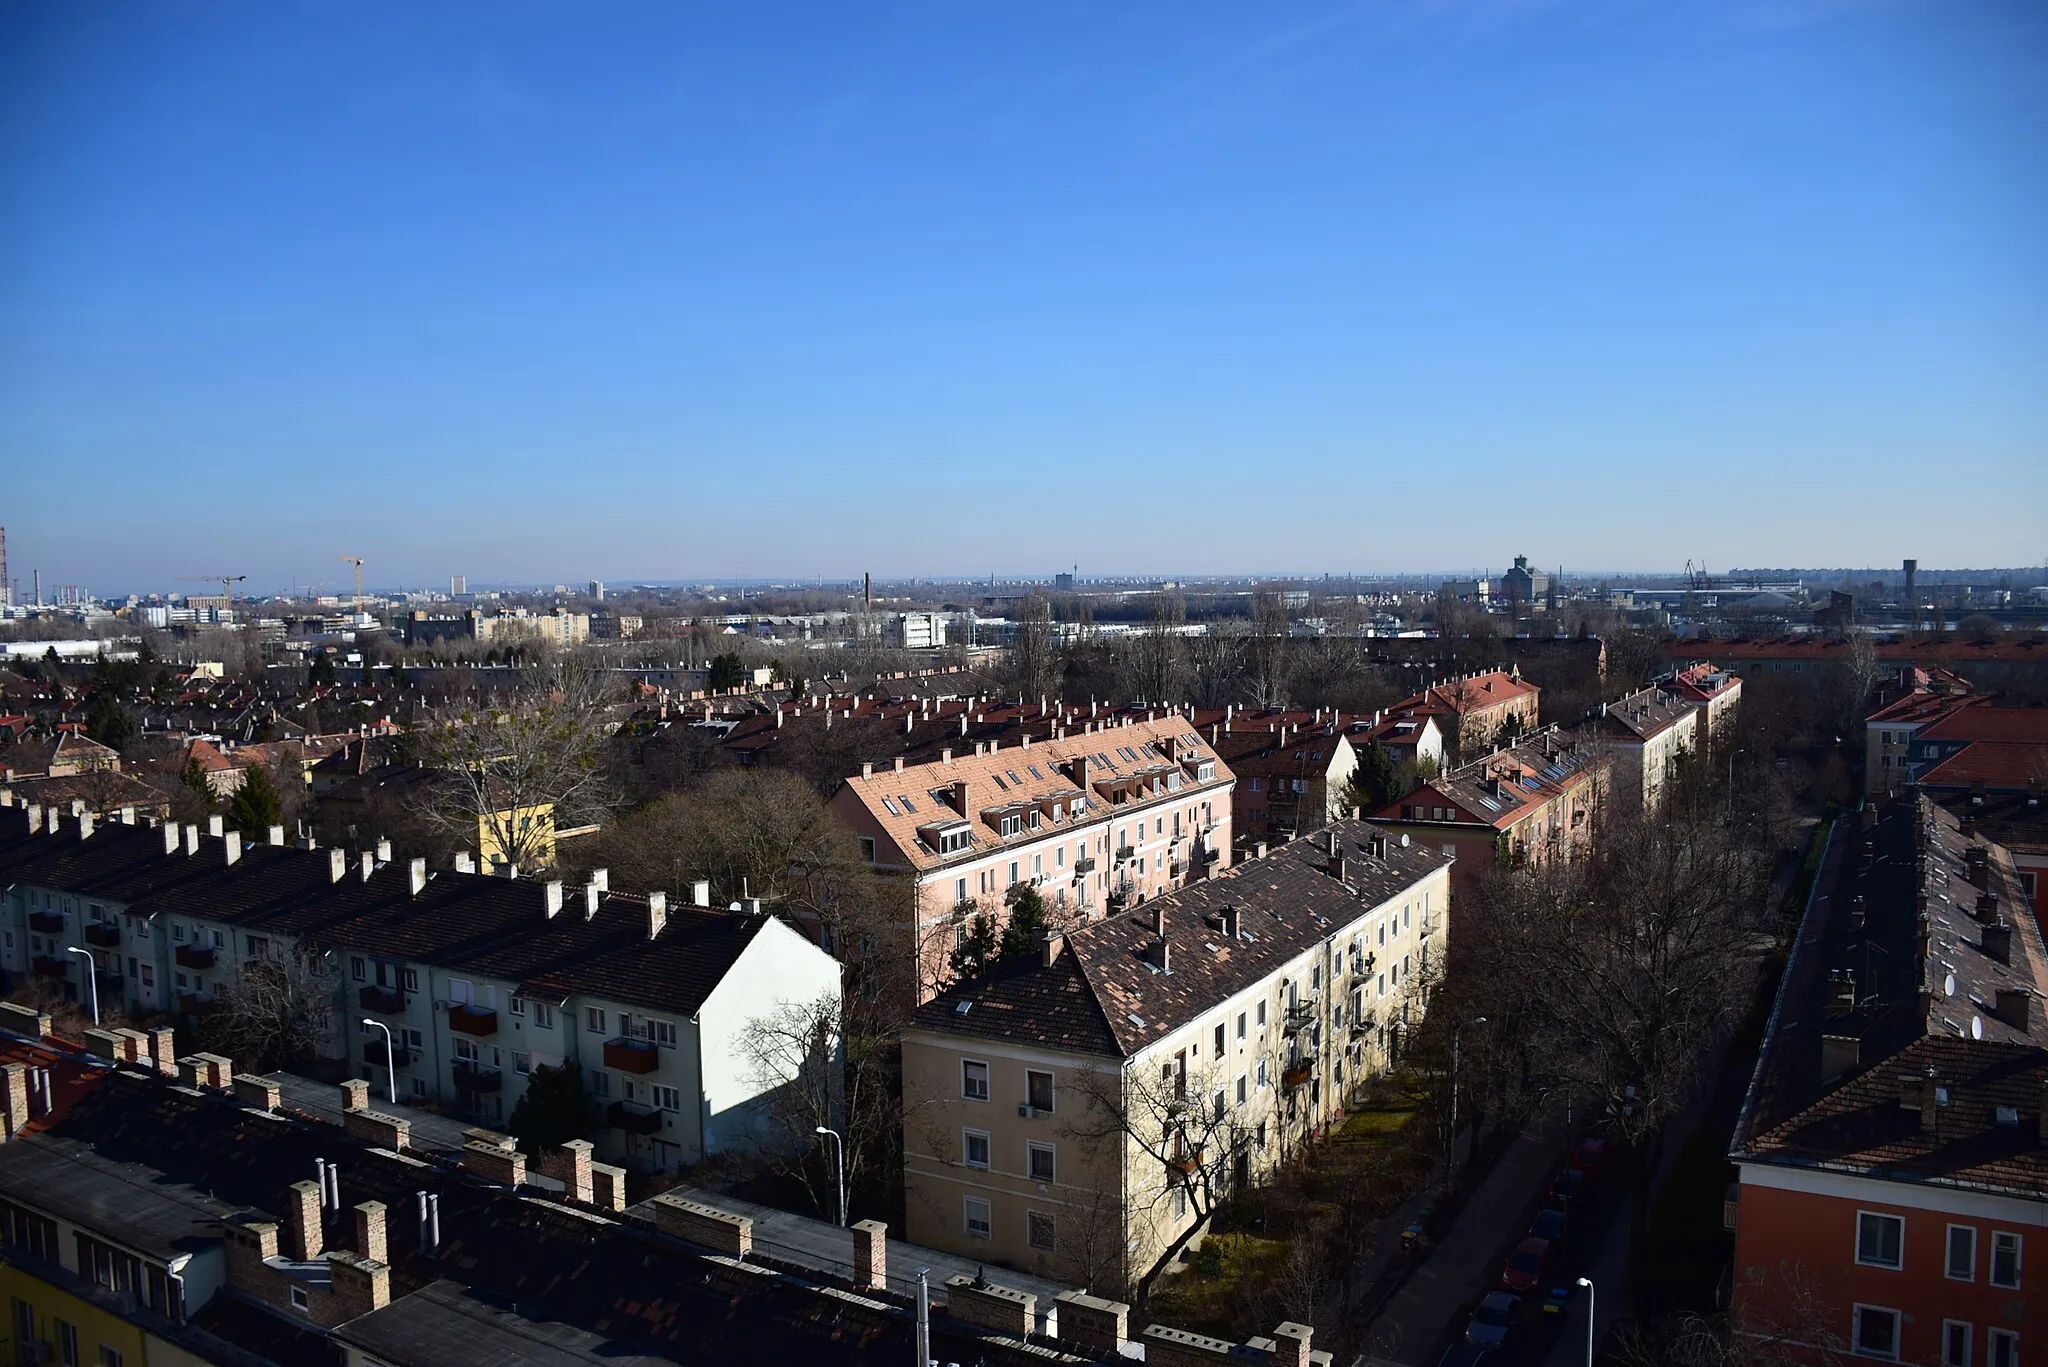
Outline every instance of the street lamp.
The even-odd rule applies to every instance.
[[[816,1127],[817,1134],[830,1136],[834,1140],[837,1172],[838,1200],[838,1224],[843,1228],[846,1224],[847,1208],[843,1140],[837,1132],[828,1127],[821,1125]]]
[[[391,1104],[396,1108],[397,1104],[395,1088],[395,1055],[392,1033],[388,1025],[374,1019],[365,1017],[361,1023],[382,1030],[385,1034],[387,1062],[387,1093]]]
[[[1728,759],[1728,769],[1726,806],[1732,810],[1732,787],[1733,767],[1736,757],[1747,752],[1742,747],[1731,750]]]
[[[1447,1146],[1446,1186],[1448,1186],[1456,1169],[1456,1141],[1458,1098],[1458,1068],[1461,1032],[1465,1024],[1482,1025],[1487,1021],[1483,1015],[1468,1022],[1462,1022],[1453,1026],[1453,1045],[1451,1061],[1451,1091]]]
[[[91,1014],[95,1027],[101,1022],[97,997],[96,972],[96,963],[93,956],[89,950],[75,946],[66,946],[67,952],[84,956],[88,964],[88,983]]]
[[[1582,1276],[1577,1279],[1577,1285],[1586,1289],[1588,1293],[1588,1300],[1586,1318],[1587,1325],[1586,1340],[1586,1367],[1592,1367],[1594,1350],[1594,1315],[1596,1303],[1596,1293],[1594,1284],[1589,1278]]]

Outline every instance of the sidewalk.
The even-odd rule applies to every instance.
[[[1490,1282],[1501,1246],[1517,1229],[1529,1203],[1563,1160],[1568,1128],[1561,1107],[1532,1120],[1501,1155],[1465,1203],[1449,1232],[1362,1336],[1365,1357],[1412,1367],[1432,1367],[1440,1340],[1456,1315]]]

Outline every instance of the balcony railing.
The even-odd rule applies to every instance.
[[[457,1060],[454,1065],[454,1082],[459,1089],[482,1093],[494,1093],[503,1089],[503,1074],[499,1069],[487,1067],[467,1060]]]
[[[1166,1166],[1171,1174],[1182,1176],[1190,1176],[1201,1167],[1202,1152],[1199,1147],[1170,1157],[1166,1161]]]
[[[1131,845],[1122,845],[1117,848],[1115,858],[1120,861],[1126,861],[1132,859],[1136,853]]]
[[[38,975],[54,978],[62,978],[67,976],[71,959],[46,955],[34,957],[32,970]]]
[[[1072,866],[1075,875],[1084,876],[1094,871],[1096,867],[1096,861],[1091,857],[1083,857],[1075,860]]]
[[[1298,1004],[1287,1007],[1284,1013],[1282,1025],[1284,1035],[1291,1036],[1297,1034],[1313,1025],[1316,1019],[1316,1010],[1313,1004]]]
[[[189,945],[178,945],[174,951],[174,960],[178,966],[195,969],[210,969],[214,966],[216,951],[211,946]]]
[[[383,1068],[387,1061],[386,1047],[381,1039],[365,1041],[362,1057],[365,1064]],[[388,1062],[395,1068],[405,1068],[410,1066],[414,1060],[413,1050],[403,1045],[392,1045]]]
[[[1293,1089],[1305,1085],[1310,1081],[1313,1072],[1312,1061],[1304,1061],[1287,1067],[1282,1071],[1282,1087],[1288,1089]]]
[[[106,922],[91,923],[84,928],[83,936],[87,944],[96,947],[118,947],[121,943],[121,933],[118,925]]]
[[[498,1028],[498,1017],[495,1009],[479,1008],[465,1003],[455,1003],[449,1009],[449,1025],[451,1030],[474,1037],[487,1038],[496,1035]]]
[[[364,986],[359,991],[359,1003],[364,1010],[382,1014],[398,1014],[403,1012],[406,1004],[404,994],[398,988],[379,986]]]
[[[189,1016],[200,1015],[210,1004],[197,993],[176,993],[176,1011],[180,1014]]]
[[[616,1101],[607,1108],[608,1125],[625,1133],[646,1135],[659,1132],[662,1127],[662,1117],[659,1111],[646,1109],[624,1101]]]
[[[61,911],[44,909],[30,912],[28,918],[30,930],[46,933],[61,933],[65,927],[65,918]]]
[[[659,1050],[654,1044],[634,1039],[616,1038],[605,1041],[603,1049],[604,1064],[607,1068],[634,1074],[643,1074],[656,1071],[659,1066]]]

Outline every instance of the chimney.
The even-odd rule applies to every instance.
[[[949,747],[945,747],[940,750],[941,763],[947,765],[951,765],[953,760],[953,750]]]
[[[654,940],[659,936],[666,923],[667,916],[665,891],[652,891],[647,894],[648,912],[648,940]]]
[[[19,1134],[31,1120],[29,1089],[29,1070],[27,1064],[16,1062],[0,1066],[0,1107],[4,1107],[4,1137],[10,1139]]]
[[[361,881],[367,883],[374,874],[376,867],[376,861],[374,856],[371,852],[365,851],[360,854],[359,864]]]
[[[81,841],[89,839],[93,833],[95,826],[95,816],[91,813],[81,813],[79,817],[79,831]],[[229,863],[234,862],[231,857]]]
[[[952,785],[952,794],[954,805],[963,817],[969,815],[969,784],[963,780]]]
[[[375,859],[380,864],[390,863],[392,856],[392,848],[388,838],[379,838],[375,844]]]
[[[870,761],[863,761],[862,766],[862,779],[873,779],[874,764]]]
[[[427,873],[426,860],[422,858],[415,858],[409,861],[408,877],[410,894],[416,898],[422,893],[427,883]]]
[[[1310,1326],[1293,1322],[1282,1322],[1273,1332],[1274,1349],[1270,1352],[1268,1360],[1271,1367],[1310,1367],[1311,1359],[1310,1347],[1313,1331]]]
[[[173,1027],[156,1027],[149,1032],[151,1039],[151,1055],[156,1071],[163,1076],[175,1078],[177,1074],[175,1047],[175,1033]]]
[[[593,881],[584,887],[584,918],[586,922],[594,919],[600,905],[603,891],[597,883]]]
[[[1040,940],[1041,960],[1042,966],[1049,967],[1053,965],[1062,951],[1064,942],[1063,933],[1055,929],[1043,933]]]
[[[461,850],[454,855],[453,868],[456,873],[473,874],[476,870],[473,856],[466,850]]]
[[[2009,965],[2011,961],[2011,949],[2012,929],[2009,923],[2001,922],[1983,925],[1980,935],[1980,944],[1983,952],[2000,963]]]
[[[322,1195],[320,1184],[310,1179],[292,1184],[286,1198],[287,1209],[282,1231],[283,1256],[296,1261],[308,1262],[318,1259],[323,1251],[324,1239],[321,1218]]]
[[[341,1104],[344,1115],[368,1111],[368,1097],[369,1083],[362,1079],[350,1079],[337,1085],[341,1094]]]
[[[285,843],[284,829],[282,825],[272,825],[267,828],[266,838],[269,845],[273,847],[282,847]]]
[[[1234,905],[1227,905],[1221,909],[1222,932],[1226,941],[1235,943],[1239,936],[1241,910]]]
[[[29,833],[34,835],[42,832],[44,818],[44,809],[40,804],[30,803],[27,807]],[[175,842],[173,837],[171,843],[167,843],[167,853],[175,851]],[[175,827],[168,828],[175,833]]]
[[[225,864],[230,866],[238,862],[242,853],[242,838],[239,830],[225,834],[223,850]],[[91,827],[85,827],[88,832]],[[89,824],[90,818],[85,819]]]
[[[543,885],[544,895],[544,916],[550,920],[561,911],[563,900],[563,884],[561,880],[550,880]]]
[[[853,1280],[856,1286],[872,1290],[886,1290],[887,1248],[887,1225],[873,1220],[863,1220],[852,1225],[853,1253]]]
[[[1988,849],[1979,845],[1972,845],[1965,852],[1966,875],[1969,882],[1981,889],[1988,887]]]
[[[224,834],[224,816],[217,814],[207,816],[207,835],[218,838]]]
[[[566,1158],[563,1180],[569,1199],[585,1204],[593,1203],[593,1144],[588,1140],[573,1139],[560,1146]]]
[[[2029,989],[2001,987],[1997,990],[1993,1014],[2001,1021],[2011,1027],[2024,1033],[2031,1033],[2031,1010],[2032,994]]]
[[[711,907],[711,883],[707,880],[700,879],[694,881],[691,886],[692,896],[692,904],[697,907],[706,908]]]
[[[1154,934],[1163,938],[1166,933],[1166,906],[1163,900],[1154,900],[1153,927]]]
[[[347,859],[346,852],[337,848],[329,850],[329,877],[331,883],[339,883],[346,874]]]
[[[904,763],[904,757],[898,754],[893,761],[893,771],[898,774],[903,773]]]
[[[199,841],[199,827],[195,824],[188,824],[183,827],[184,837],[184,851],[187,856],[197,856]],[[54,831],[54,819],[51,827]]]
[[[1161,974],[1171,975],[1170,950],[1170,943],[1162,937],[1158,942],[1156,948],[1156,960]]]
[[[1337,855],[1331,863],[1331,876],[1340,883],[1349,883],[1347,859],[1342,855]]]
[[[1821,1040],[1821,1076],[1823,1081],[1843,1077],[1855,1071],[1860,1061],[1860,1039],[1853,1035],[1822,1035]]]
[[[383,1203],[372,1200],[354,1206],[355,1249],[359,1256],[380,1263],[387,1263],[387,1208]]]
[[[1263,841],[1258,841],[1254,847],[1254,859],[1262,859],[1266,857],[1268,848],[1267,844]]]
[[[1999,900],[1997,894],[1983,893],[1978,896],[1975,901],[1974,916],[1981,922],[1994,922],[1998,919],[1997,915]]]

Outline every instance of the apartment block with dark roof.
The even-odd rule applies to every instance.
[[[1047,940],[1040,954],[952,988],[918,1009],[903,1036],[906,1213],[911,1238],[991,1264],[1078,1280],[1114,1282],[1143,1273],[1199,1216],[1187,1197],[1199,1169],[1227,1190],[1257,1180],[1343,1114],[1347,1096],[1385,1065],[1426,1004],[1425,990],[1447,929],[1450,861],[1436,850],[1349,820],[1215,877]]]
[[[198,1017],[252,961],[279,958],[316,965],[329,979],[328,1057],[403,1104],[434,1103],[491,1126],[505,1123],[536,1067],[576,1062],[607,1121],[598,1138],[600,1156],[643,1170],[669,1171],[719,1151],[787,1140],[763,1129],[769,1082],[750,1064],[742,1041],[752,1020],[839,994],[839,965],[802,934],[756,906],[737,913],[611,891],[601,873],[585,888],[391,862],[388,850],[297,849],[274,843],[245,845],[234,832],[105,823],[21,807],[0,809],[0,879],[10,891],[0,915],[0,959],[12,982],[34,976],[71,1001]]]
[[[1735,1314],[1743,1331],[1822,1345],[1857,1358],[2015,1367],[2023,1350],[2037,1356],[2048,1329],[2048,1040],[2041,999],[2048,986],[2048,957],[2031,916],[2012,914],[2019,887],[2009,855],[1962,819],[1923,798],[1909,798],[1837,823],[1784,976],[1731,1150],[1738,1172]]]
[[[1682,695],[1658,684],[1602,705],[1593,729],[1610,758],[1612,792],[1616,801],[1632,807],[1655,811],[1684,758],[1701,752],[1704,742],[1700,728],[1703,712]]]

